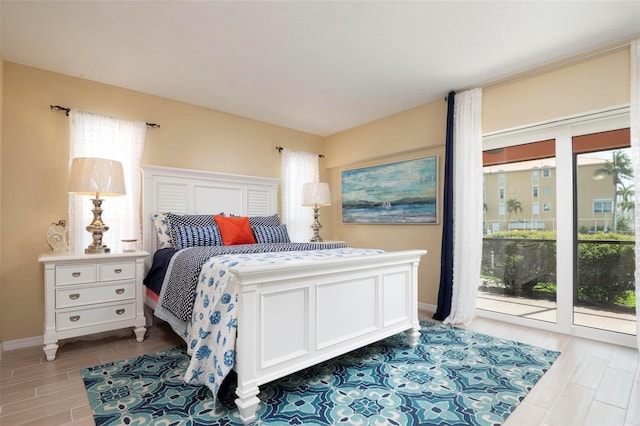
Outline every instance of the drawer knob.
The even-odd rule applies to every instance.
[[[114,269],[114,273],[118,274],[122,272],[122,269],[120,268],[116,268],[118,269]]]
[[[115,311],[117,315],[120,315],[124,314],[125,310],[126,309],[118,309]]]
[[[80,295],[81,294],[75,293],[74,294],[70,294],[69,297],[71,300],[75,300],[79,299]]]
[[[74,315],[69,318],[71,322],[76,322],[80,319],[80,315]]]
[[[125,289],[121,288],[115,290],[116,294],[120,295],[124,293],[125,291]]]
[[[81,272],[73,272],[72,275],[74,277],[79,277],[81,274]]]

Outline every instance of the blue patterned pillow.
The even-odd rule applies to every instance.
[[[204,246],[219,246],[223,245],[221,235],[218,227],[214,225],[215,226],[176,226],[175,228],[177,241],[175,246],[178,250],[189,247]]]
[[[251,227],[262,226],[276,226],[280,225],[279,215],[275,214],[270,216],[249,216],[249,222]]]
[[[252,228],[257,243],[290,243],[290,239],[287,230],[286,225],[282,225],[272,226],[256,226]]]
[[[165,213],[153,213],[151,217],[155,226],[158,244],[158,249],[169,248],[174,248],[172,241],[169,222],[167,217]]]
[[[217,226],[212,215],[179,215],[171,213],[166,213],[166,216],[169,222],[171,238],[173,245],[177,247],[177,240],[176,231],[177,227],[184,226]]]

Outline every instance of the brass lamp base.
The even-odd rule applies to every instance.
[[[84,251],[85,254],[95,254],[106,253],[110,253],[110,249],[109,247],[105,245],[98,247],[94,247],[93,243],[91,245],[87,247]]]
[[[104,224],[101,217],[103,211],[101,207],[102,200],[97,197],[92,200],[94,207],[92,211],[94,217],[92,223],[88,225],[85,229],[92,234],[93,242],[84,250],[85,254],[93,254],[108,253],[110,252],[110,248],[103,244],[102,241],[104,232],[108,231],[109,227]]]

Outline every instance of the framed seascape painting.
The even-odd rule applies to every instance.
[[[364,168],[342,171],[342,217],[343,223],[415,224],[438,224],[437,190],[438,186],[438,156],[421,158]]]

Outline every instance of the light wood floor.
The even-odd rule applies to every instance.
[[[562,355],[505,423],[505,426],[554,425],[640,426],[640,369],[638,365],[638,352],[632,349],[517,326],[477,317],[469,328],[476,331],[561,351]],[[100,340],[69,343],[60,347],[56,361],[47,362],[40,347],[5,352],[0,363],[0,424],[4,426],[23,424],[55,426],[60,425],[94,425],[79,370],[83,368],[154,351],[182,343],[166,326],[151,327],[145,342],[137,343],[133,336],[111,337]]]

